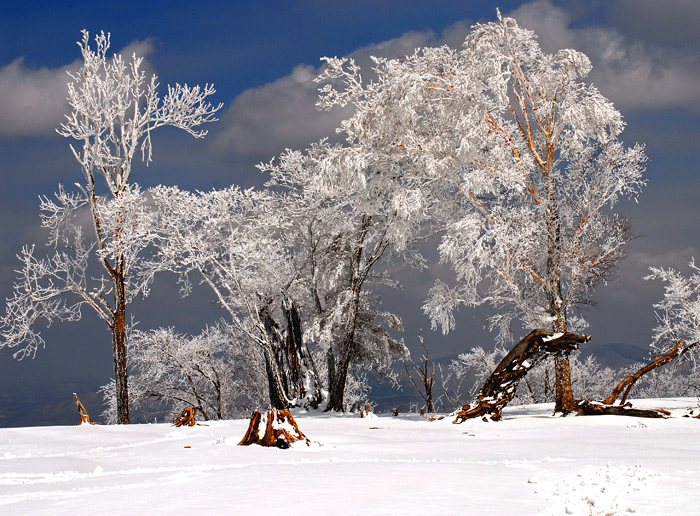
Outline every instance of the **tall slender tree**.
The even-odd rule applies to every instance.
[[[83,305],[92,307],[111,330],[115,370],[118,423],[129,423],[126,340],[127,305],[136,292],[147,293],[147,286],[133,288],[130,272],[135,263],[134,247],[139,247],[132,197],[138,190],[130,187],[132,167],[138,151],[147,164],[152,158],[151,131],[163,126],[173,126],[184,130],[199,139],[207,133],[196,128],[215,119],[214,115],[223,105],[213,106],[205,100],[214,93],[213,86],[168,86],[167,94],[161,98],[158,93],[159,82],[154,74],[148,82],[142,68],[143,58],[134,56],[126,63],[119,54],[109,58],[110,35],[101,33],[95,37],[96,49],[90,48],[88,31],[84,31],[79,44],[84,64],[68,84],[68,97],[72,110],[58,132],[63,136],[81,141],[82,147],[70,146],[83,174],[79,195],[68,194],[60,188],[57,204],[45,201],[43,207],[48,211],[42,223],[52,231],[51,245],[65,244],[65,250],[44,261],[33,257],[33,248],[26,248],[22,257],[24,266],[2,323],[4,340],[2,345],[13,346],[29,342],[19,356],[35,351],[38,343],[43,343],[39,334],[29,327],[38,319],[79,320]],[[83,244],[83,230],[75,218],[77,211],[83,209],[89,212],[94,240],[88,245]],[[86,273],[90,256],[98,261],[104,272],[93,281]],[[104,194],[100,192],[102,180],[107,188]],[[27,328],[22,332],[13,332],[16,327]],[[71,241],[66,240],[66,233],[71,233]]]

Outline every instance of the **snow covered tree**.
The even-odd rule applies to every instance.
[[[674,269],[666,268],[650,267],[651,274],[644,279],[650,280],[655,279],[663,281],[666,285],[663,300],[654,305],[658,324],[654,331],[653,340],[653,350],[657,352],[664,351],[681,339],[687,343],[700,342],[700,269],[692,259],[689,264],[691,274],[687,277]]]
[[[418,229],[413,221],[404,219],[394,204],[396,198],[385,195],[382,187],[373,180],[375,174],[372,166],[351,148],[336,146],[321,142],[304,151],[287,151],[280,156],[279,161],[260,166],[261,170],[270,172],[271,176],[268,186],[285,192],[284,201],[293,230],[285,235],[297,279],[295,289],[304,295],[306,311],[310,314],[306,332],[308,340],[318,343],[324,350],[329,396],[326,411],[345,411],[345,390],[351,363],[378,369],[390,363],[393,355],[405,357],[409,354],[402,340],[395,339],[388,329],[402,329],[400,317],[379,309],[379,298],[368,289],[373,284],[396,285],[387,277],[377,271],[377,264],[393,252],[410,253],[410,239]]]
[[[692,259],[689,264],[691,274],[686,276],[671,268],[650,267],[651,274],[644,279],[655,279],[663,281],[666,285],[663,299],[654,305],[658,324],[654,330],[651,353],[657,357],[673,354],[672,358],[679,357],[686,364],[681,368],[677,362],[671,370],[680,373],[676,376],[685,378],[673,382],[671,373],[657,371],[646,377],[647,389],[663,392],[697,392],[700,388],[700,354],[698,346],[700,342],[700,269]]]
[[[235,187],[207,192],[192,193],[173,187],[158,187],[149,191],[160,219],[152,226],[157,235],[157,270],[169,270],[179,275],[183,293],[189,293],[193,275],[211,288],[222,308],[226,311],[237,334],[246,339],[248,345],[262,352],[268,381],[270,406],[274,409],[285,409],[297,404],[317,404],[320,396],[312,361],[303,341],[299,311],[289,290],[296,277],[288,252],[283,243],[283,236],[289,229],[290,221],[286,220],[274,194],[266,191],[244,190]]]
[[[452,288],[438,281],[424,307],[435,325],[448,332],[455,326],[454,311],[458,306],[489,303],[500,310],[490,321],[502,341],[509,340],[512,320],[519,319],[526,328],[542,328],[557,333],[581,329],[584,322],[574,308],[591,303],[594,289],[610,279],[630,237],[628,222],[614,213],[613,207],[623,194],[634,198],[642,188],[646,159],[643,145],[625,148],[618,138],[624,127],[620,113],[594,86],[583,81],[592,67],[587,56],[569,48],[550,55],[541,51],[534,34],[498,13],[498,22],[475,26],[460,51],[445,47],[420,49],[410,56],[396,59],[375,59],[377,80],[364,84],[358,66],[343,59],[330,59],[321,79],[335,81],[323,87],[320,106],[355,104],[355,114],[342,123],[341,130],[369,156],[383,155],[385,160],[402,166],[376,170],[391,188],[423,189],[423,196],[442,208],[435,216],[444,217],[446,231],[439,249],[442,260],[451,263],[458,284]],[[557,359],[556,410],[569,411],[574,403],[567,355]],[[418,214],[427,205],[418,203],[409,209]]]
[[[206,420],[226,419],[249,414],[265,399],[265,365],[229,324],[220,321],[194,336],[180,334],[170,327],[147,331],[132,330],[128,337],[130,400],[131,415],[140,414],[143,421],[153,420],[154,414],[160,414],[167,420],[173,420],[185,406],[195,407],[200,415]],[[107,406],[107,419],[112,420],[116,414],[113,385],[103,389]]]
[[[23,265],[13,298],[9,299],[7,314],[2,320],[3,346],[15,346],[27,341],[27,346],[19,353],[20,357],[32,354],[43,341],[33,325],[38,320],[80,320],[83,306],[91,306],[111,330],[114,356],[118,423],[129,423],[126,343],[127,304],[137,293],[147,294],[147,283],[132,281],[131,275],[138,250],[144,249],[137,223],[134,210],[143,213],[134,197],[139,189],[130,187],[132,167],[139,149],[144,161],[149,162],[152,156],[150,132],[162,126],[175,126],[198,138],[203,137],[207,131],[196,130],[198,126],[215,120],[214,115],[221,106],[213,106],[205,99],[214,93],[213,87],[168,86],[168,94],[161,98],[158,93],[158,81],[154,74],[148,82],[141,67],[142,59],[134,55],[128,64],[119,54],[108,59],[109,35],[101,33],[95,37],[96,49],[90,49],[88,32],[83,30],[83,37],[79,44],[84,63],[68,85],[68,97],[72,110],[58,132],[63,136],[75,139],[82,143],[82,148],[70,147],[84,175],[79,194],[68,194],[60,187],[57,205],[47,200],[42,201],[42,224],[51,231],[50,245],[66,249],[45,260],[33,258],[34,248],[25,248],[21,258]],[[82,214],[81,208],[87,208],[92,229],[91,244],[84,243],[82,224],[75,218]],[[103,271],[96,276],[86,274],[89,258],[98,261]],[[103,195],[98,190],[99,179],[104,180],[107,188]]]

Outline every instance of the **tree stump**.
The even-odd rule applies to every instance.
[[[79,425],[86,423],[91,425],[95,425],[100,424],[92,421],[87,411],[82,404],[78,398],[76,393],[73,393],[74,398],[79,412],[80,417],[80,421]]]
[[[540,329],[535,329],[519,342],[515,346],[501,361],[485,382],[475,400],[465,406],[456,413],[455,423],[460,423],[468,419],[481,417],[499,421],[503,409],[514,397],[518,383],[526,374],[529,370],[546,357],[572,351],[578,348],[579,344],[588,341],[591,337],[568,332],[556,334]]]
[[[177,427],[186,426],[194,426],[196,423],[196,419],[197,407],[186,407],[178,417],[173,421],[173,425]]]
[[[291,413],[287,409],[277,410],[270,409],[264,414],[257,410],[253,412],[247,432],[239,444],[246,446],[253,444],[269,447],[277,447],[283,449],[289,448],[291,444],[297,441],[305,441],[307,445],[310,445],[310,441],[301,431]]]

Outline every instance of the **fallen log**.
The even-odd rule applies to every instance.
[[[93,422],[90,417],[87,411],[82,404],[79,399],[76,393],[73,393],[74,398],[77,406],[80,417],[80,421],[79,425],[86,423],[92,425],[98,425],[102,423]]]
[[[305,441],[307,445],[310,445],[310,441],[301,431],[291,413],[287,409],[275,410],[270,409],[264,414],[257,410],[253,412],[249,426],[246,433],[238,445],[247,446],[253,444],[269,447],[277,447],[283,449],[289,448],[291,444],[297,441]]]
[[[573,351],[582,343],[588,341],[590,337],[569,332],[556,334],[542,329],[535,329],[519,342],[515,346],[501,361],[485,382],[474,401],[466,405],[456,413],[455,423],[460,423],[468,419],[481,417],[499,421],[503,409],[514,397],[518,384],[530,369],[545,358]]]
[[[668,418],[671,414],[670,412],[662,409],[643,409],[633,408],[631,403],[628,402],[620,405],[613,405],[587,400],[581,400],[576,403],[575,411],[583,415],[618,415],[648,418]]]
[[[177,418],[173,421],[173,425],[177,427],[186,426],[194,426],[196,423],[196,419],[197,407],[186,407]]]

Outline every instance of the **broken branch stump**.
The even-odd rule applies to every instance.
[[[100,424],[92,421],[87,411],[82,404],[79,399],[76,393],[73,393],[74,398],[79,412],[80,417],[80,421],[79,425],[85,423],[93,425]]]
[[[196,423],[196,419],[197,407],[186,407],[177,418],[173,421],[173,425],[177,427],[186,426],[194,426]]]

